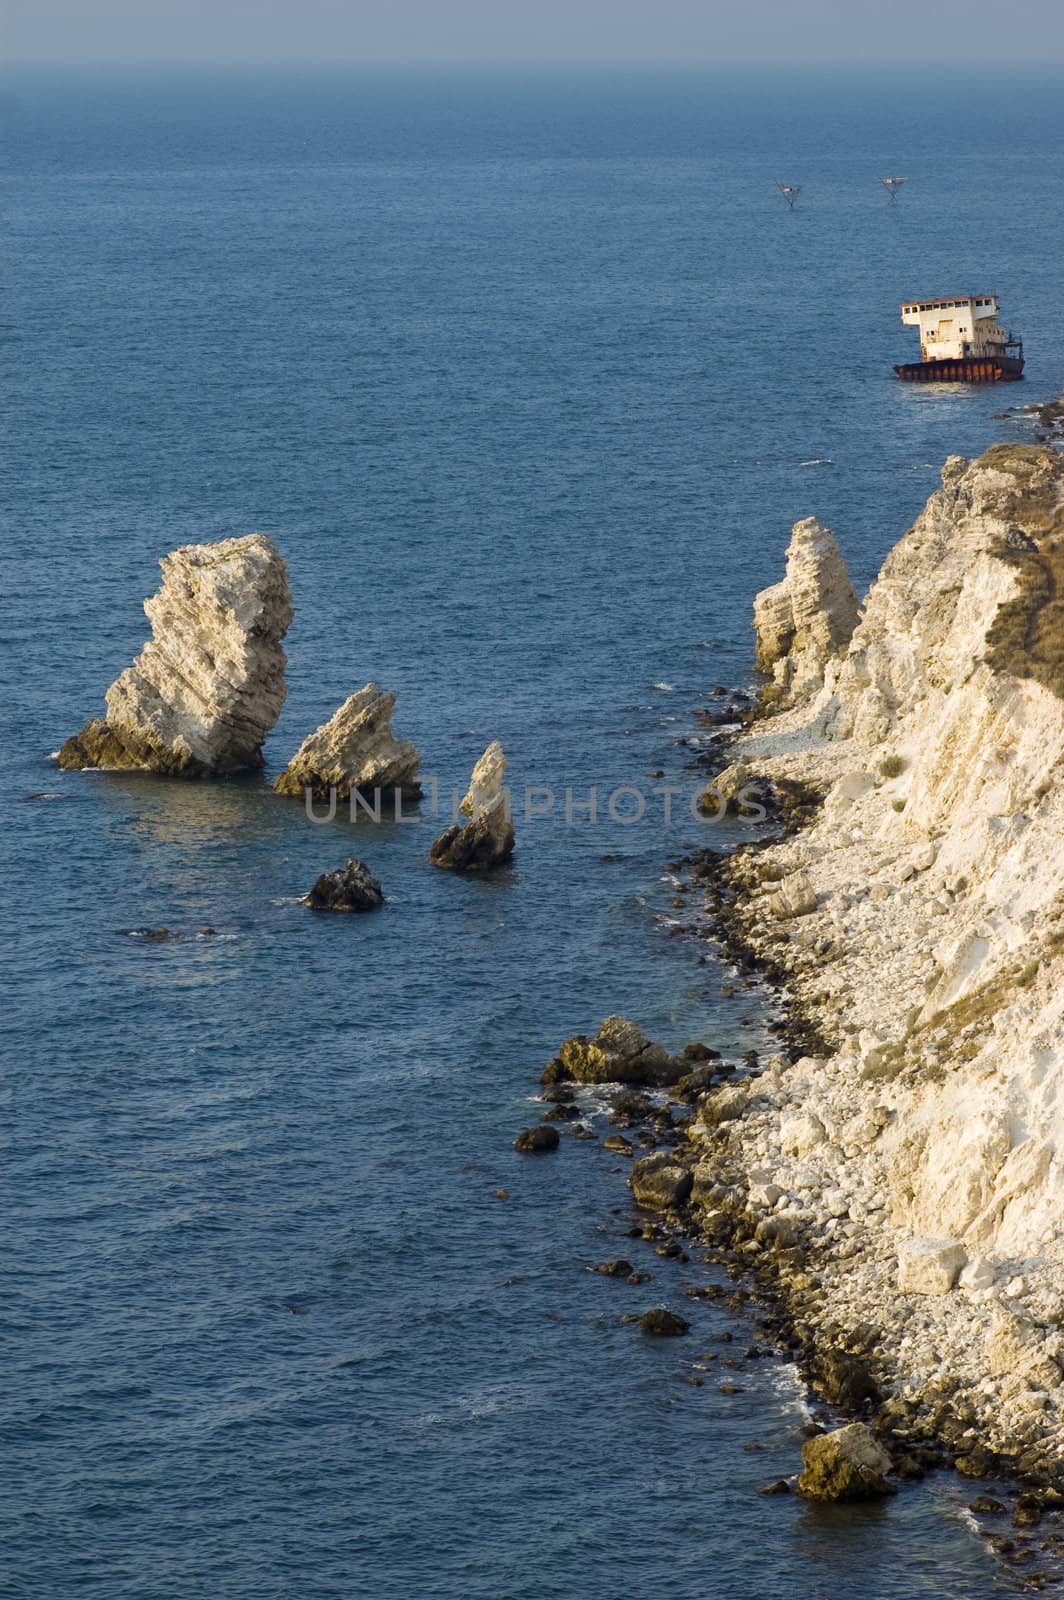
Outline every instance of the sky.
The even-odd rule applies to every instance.
[[[0,0],[0,52],[4,59],[100,60],[121,59],[215,60],[324,59],[330,60],[543,61],[633,60],[894,61],[922,64],[991,61],[1064,63],[1064,0],[915,0]]]

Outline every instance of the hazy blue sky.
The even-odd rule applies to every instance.
[[[378,59],[629,59],[904,60],[916,63],[1002,60],[1064,63],[1064,0],[884,0],[1,0],[2,46],[5,57],[95,58],[136,57],[257,59],[275,57]]]

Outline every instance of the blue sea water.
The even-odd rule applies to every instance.
[[[731,1053],[766,1043],[767,1006],[671,929],[666,861],[706,836],[680,803],[666,827],[652,772],[690,791],[694,713],[716,686],[749,678],[751,596],[779,575],[790,523],[813,512],[832,525],[862,586],[923,502],[946,455],[1030,435],[1030,420],[995,412],[1058,392],[1064,372],[1061,75],[380,69],[8,69],[1,82],[6,232],[3,613],[8,941],[3,1050],[5,1228],[2,1595],[115,1599],[615,1600],[661,1590],[680,1600],[977,1600],[1018,1590],[965,1521],[970,1486],[937,1477],[873,1508],[826,1511],[755,1491],[796,1467],[805,1405],[793,1374],[775,1359],[695,1372],[701,1351],[745,1350],[754,1326],[681,1291],[707,1274],[629,1239],[624,1167],[593,1144],[533,1162],[512,1152],[544,1063],[564,1037],[620,1010],[674,1048],[698,1037]],[[54,770],[47,756],[91,714],[147,632],[140,605],[168,548],[254,529],[269,531],[288,559],[296,602],[286,707],[267,748],[267,777],[207,786]],[[267,786],[304,734],[370,677],[398,692],[396,731],[414,738],[446,796],[492,737],[504,742],[515,787],[550,786],[553,814],[524,823],[512,871],[472,883],[427,868],[427,845],[446,819],[314,824]],[[1027,340],[1028,379],[1005,390],[909,389],[890,370],[914,353],[897,307],[908,296],[990,291]],[[314,876],[354,853],[383,879],[388,907],[374,917],[319,919],[296,902]],[[592,785],[647,795],[641,822],[563,815]],[[663,1299],[692,1317],[688,1340],[649,1342],[620,1317]],[[593,1262],[624,1253],[654,1275],[641,1290],[589,1273]],[[894,171],[911,180],[894,206],[877,180]],[[776,178],[804,186],[794,214],[779,201]],[[163,925],[186,937],[151,944],[138,932]]]

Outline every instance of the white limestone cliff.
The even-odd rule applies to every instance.
[[[754,605],[757,667],[773,678],[775,703],[794,700],[821,686],[827,663],[844,653],[859,619],[857,598],[833,534],[812,517],[793,525],[784,580],[757,595]]]
[[[307,737],[274,785],[278,793],[301,798],[309,787],[315,795],[326,795],[332,787],[340,799],[348,798],[352,790],[367,793],[389,790],[412,796],[420,795],[420,754],[409,740],[394,738],[391,722],[396,696],[370,682],[344,702],[331,718]]]
[[[261,533],[214,543],[181,547],[162,559],[163,584],[143,605],[153,633],[132,665],[120,674],[106,694],[106,719],[94,719],[62,746],[58,762],[65,767],[145,768],[170,776],[194,777],[229,773],[262,764],[261,745],[277,719],[285,698],[285,656],[281,643],[293,616],[286,565],[270,539]]]
[[[736,747],[755,773],[811,785],[826,797],[811,823],[765,850],[738,853],[731,870],[745,888],[740,918],[751,946],[788,970],[791,994],[825,1040],[826,1052],[768,1070],[736,1136],[751,1166],[767,1168],[784,1197],[776,1209],[802,1216],[846,1265],[824,1291],[837,1326],[878,1320],[899,1371],[914,1390],[951,1378],[978,1404],[991,1446],[1023,1444],[1038,1458],[1064,1460],[1064,781],[1064,597],[1064,458],[1051,449],[999,445],[974,462],[950,458],[939,490],[884,563],[845,651],[828,655],[822,673],[808,672],[806,639],[832,637],[834,608],[826,606],[766,665],[791,692],[791,705],[763,717]],[[759,638],[782,639],[779,595],[772,589],[757,604]],[[815,1119],[823,1137],[795,1143],[786,1132],[796,1118]],[[779,885],[801,877],[803,895],[782,905]],[[1024,1359],[1001,1356],[1009,1339]]]

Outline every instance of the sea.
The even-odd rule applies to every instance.
[[[809,1396],[748,1315],[684,1293],[721,1272],[634,1238],[624,1159],[566,1134],[554,1156],[518,1156],[512,1140],[539,1117],[538,1076],[563,1039],[619,1012],[668,1045],[771,1051],[773,1004],[683,929],[668,862],[726,836],[689,807],[701,781],[698,710],[752,677],[751,598],[781,575],[791,523],[813,513],[833,528],[862,591],[935,486],[945,456],[1034,436],[1029,407],[1064,383],[1064,84],[1059,70],[163,66],[3,68],[3,551],[5,998],[3,1007],[2,1596],[45,1600],[610,1600],[981,1600],[1022,1592],[1024,1574],[993,1557],[965,1507],[978,1486],[938,1474],[875,1506],[821,1508],[757,1488],[798,1469]],[[169,549],[259,529],[287,559],[295,601],[286,702],[259,775],[211,784],[57,770],[49,756],[92,715],[149,632],[141,609]],[[415,740],[437,793],[403,816],[314,818],[269,787],[303,737],[370,679],[397,694],[395,732]],[[917,355],[902,299],[987,292],[1027,345],[1023,383],[976,389],[902,386],[891,367]],[[513,867],[477,881],[431,869],[426,852],[491,739],[508,753],[518,838]],[[320,917],[299,902],[315,877],[354,855],[381,879],[388,904],[372,916]],[[650,1340],[628,1318],[660,1303],[690,1317],[686,1339]],[[622,1254],[651,1280],[632,1287],[590,1269]],[[776,184],[801,185],[792,211]],[[880,180],[907,178],[895,203]]]

